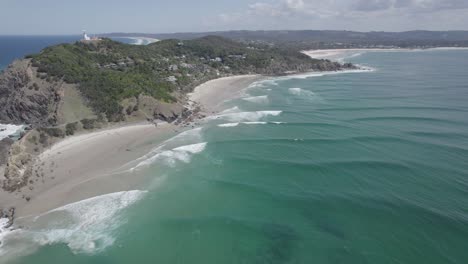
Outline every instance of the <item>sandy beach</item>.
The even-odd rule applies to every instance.
[[[335,59],[339,58],[345,54],[350,53],[358,54],[362,52],[403,52],[422,51],[445,50],[463,50],[468,48],[460,47],[438,47],[440,48],[418,49],[396,48],[364,48],[360,49],[356,48],[352,49],[331,49],[315,50],[311,50],[301,51],[312,58],[319,59]]]
[[[153,145],[174,134],[174,126],[169,124],[160,125],[156,128],[154,124],[139,124],[115,128],[69,137],[54,145],[39,156],[34,169],[39,171],[45,176],[32,180],[36,181],[32,188],[23,188],[20,192],[10,193],[0,192],[0,207],[15,206],[17,217],[39,214],[63,205],[105,193],[132,189],[138,185],[138,181],[134,179],[120,176],[118,168],[127,162],[138,158],[147,153]],[[23,197],[28,197],[28,201]]]
[[[174,136],[183,129],[175,125],[169,124],[159,124],[156,128],[155,124],[143,123],[111,128],[89,133],[68,137],[54,145],[39,156],[34,168],[43,177],[32,179],[36,182],[30,188],[26,187],[15,193],[0,192],[0,208],[16,207],[16,219],[41,214],[61,206],[103,194],[138,189],[144,189],[144,180],[138,172],[129,173],[124,165],[143,156],[164,140]],[[263,78],[257,75],[247,75],[222,78],[210,81],[195,88],[193,93],[189,94],[191,100],[201,105],[206,115],[213,114],[221,110],[223,102],[241,95],[243,90],[252,83]]]
[[[242,91],[246,89],[249,85],[256,81],[264,79],[265,77],[258,75],[242,75],[238,76],[226,77],[212,80],[200,85],[194,89],[193,93],[189,94],[189,99],[198,103],[201,104],[205,112],[209,114],[212,114],[220,111],[223,103],[228,100],[236,98],[242,96]]]
[[[130,39],[135,40],[135,45],[145,45],[150,44],[156,42],[160,41],[159,40],[154,38],[142,37],[124,37],[122,38],[126,38]]]

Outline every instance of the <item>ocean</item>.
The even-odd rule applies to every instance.
[[[0,71],[9,65],[13,60],[22,58],[26,55],[40,52],[44,48],[53,45],[64,43],[72,43],[82,39],[81,35],[57,36],[0,36]],[[148,44],[152,42],[146,38],[128,38],[122,37],[120,38],[112,38],[115,40],[130,44]]]
[[[105,195],[62,207],[39,217],[38,226],[4,235],[0,253],[4,256],[19,255],[8,259],[9,263],[296,263],[466,263],[468,256],[465,246],[468,236],[468,70],[468,50],[436,50],[405,52],[371,52],[348,56],[343,60],[371,67],[374,72],[319,74],[273,78],[252,84],[242,97],[225,103],[226,110],[217,116],[207,119],[201,127],[189,130],[154,147],[153,151],[135,162],[134,170],[128,172],[130,178],[136,169],[150,178],[147,189]]]

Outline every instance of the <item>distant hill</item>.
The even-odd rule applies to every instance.
[[[306,49],[341,48],[378,47],[422,48],[441,47],[468,47],[468,31],[422,31],[424,30],[401,32],[366,32],[322,30],[280,30],[276,31],[228,31],[189,33],[159,34],[129,33],[117,33],[103,34],[107,36],[139,36],[150,37],[160,39],[168,39],[172,38],[183,39],[191,39],[198,38],[209,35],[215,35],[243,42],[252,42],[265,43],[275,45],[287,45],[291,47]]]

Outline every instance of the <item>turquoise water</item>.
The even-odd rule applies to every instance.
[[[232,108],[219,118],[209,121],[199,130],[193,130],[165,143],[166,151],[155,150],[156,158],[142,171],[153,178],[146,193],[137,201],[108,218],[98,219],[59,239],[44,238],[35,252],[10,262],[15,263],[350,263],[467,263],[468,211],[468,51],[427,51],[417,52],[367,53],[349,60],[376,68],[374,72],[338,74],[305,78],[285,78],[258,83],[247,91],[246,98],[228,102],[225,108]],[[111,204],[92,212],[105,214]],[[83,207],[91,208],[94,202]]]

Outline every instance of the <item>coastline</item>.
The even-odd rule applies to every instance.
[[[124,38],[131,39],[135,41],[136,42],[132,44],[134,45],[147,45],[156,42],[160,41],[159,39],[144,37],[121,37]]]
[[[358,52],[356,53],[363,52],[421,52],[425,51],[448,50],[468,50],[468,47],[439,47],[435,48],[429,48],[425,49],[419,48],[362,48],[340,49],[329,49],[309,50],[305,50],[301,52],[307,55],[312,58],[319,59],[331,59],[329,58],[336,59],[335,56],[340,56],[346,53],[351,52]]]
[[[239,75],[235,76],[225,77],[208,81],[196,87],[193,92],[188,94],[189,100],[196,102],[202,106],[203,112],[207,115],[213,114],[222,110],[221,108],[222,104],[228,100],[231,100],[242,96],[242,91],[246,89],[251,84],[266,78],[266,77],[259,75]]]
[[[43,176],[33,179],[35,182],[31,188],[23,188],[15,193],[0,192],[0,207],[5,208],[14,207],[16,218],[31,215],[35,215],[46,212],[60,206],[95,196],[127,188],[126,183],[131,187],[131,182],[121,182],[117,184],[111,174],[123,163],[139,157],[148,151],[151,147],[150,142],[159,140],[172,134],[174,129],[174,125],[166,124],[157,127],[153,124],[134,124],[77,135],[65,138],[40,154],[33,168]],[[104,177],[108,177],[108,183],[94,187],[92,183]]]
[[[144,168],[158,160],[170,166],[176,161],[189,162],[191,155],[202,152],[207,142],[201,142],[200,125],[205,117],[215,116],[224,110],[222,104],[227,101],[243,96],[245,90],[255,83],[270,79],[301,78],[351,72],[361,72],[362,68],[327,72],[313,71],[282,76],[242,75],[214,79],[197,86],[187,97],[186,106],[192,114],[184,120],[179,120],[171,124],[166,123],[157,125],[148,123],[130,124],[72,136],[66,138],[56,143],[42,153],[35,165],[36,174],[43,175],[34,179],[34,183],[18,192],[12,193],[0,192],[0,205],[7,213],[0,222],[0,256],[15,254],[23,255],[22,251],[16,254],[9,244],[9,239],[22,236],[34,239],[48,234],[49,229],[37,229],[48,225],[51,217],[55,217],[57,211],[67,217],[72,217],[75,222],[66,232],[72,232],[64,238],[50,237],[35,243],[51,243],[71,239],[69,235],[79,232],[83,223],[91,226],[98,222],[103,223],[116,212],[141,198],[144,194],[164,181],[164,175],[146,174]],[[77,216],[80,208],[96,212],[91,216]],[[275,115],[277,111],[260,111],[254,114]],[[94,249],[94,241],[87,241],[84,249],[90,242]],[[112,207],[106,208],[108,203],[112,203]],[[53,229],[62,227],[49,227]],[[107,216],[106,210],[110,210]]]
[[[131,124],[70,136],[58,142],[40,154],[34,168],[43,176],[34,180],[33,188],[23,188],[19,191],[11,193],[0,191],[0,208],[6,209],[15,208],[15,220],[23,218],[42,214],[62,206],[97,196],[117,192],[144,189],[144,179],[137,173],[132,173],[131,177],[125,177],[128,172],[123,169],[123,164],[127,164],[144,156],[164,140],[175,136],[187,126],[182,124],[178,125],[165,123],[161,124],[141,123],[137,124]],[[265,77],[257,75],[243,75],[220,78],[212,80],[198,86],[188,96],[193,103],[201,105],[204,116],[212,115],[221,110],[222,103],[242,95],[242,90],[246,89],[250,84]]]

